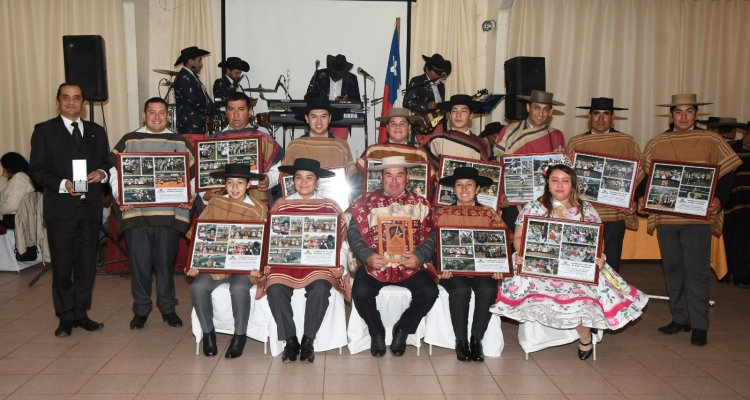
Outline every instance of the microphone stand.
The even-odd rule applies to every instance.
[[[365,150],[369,146],[368,135],[368,112],[369,110],[367,94],[367,82],[368,78],[366,76],[364,79],[364,93],[362,97],[363,101],[363,106],[365,114],[364,123],[364,132],[365,146]],[[373,80],[374,82],[374,77]]]

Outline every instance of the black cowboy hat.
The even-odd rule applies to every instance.
[[[446,186],[454,186],[456,181],[460,179],[467,179],[474,180],[477,186],[488,186],[494,183],[494,182],[491,178],[482,176],[479,175],[479,171],[475,168],[471,167],[459,167],[454,169],[453,175],[444,177],[440,179],[440,184]]]
[[[231,70],[236,70],[234,69],[240,70],[244,72],[249,72],[250,68],[249,64],[245,61],[238,57],[228,57],[227,59],[219,63],[218,66],[220,68],[227,68]]]
[[[278,166],[279,171],[289,174],[293,176],[296,172],[300,170],[313,172],[318,179],[323,178],[327,178],[335,176],[334,172],[323,169],[320,166],[320,162],[316,160],[305,158],[296,158],[293,166]]]
[[[736,118],[726,117],[711,117],[706,121],[706,127],[709,128],[734,127],[735,128],[746,128],[746,124],[737,122]]]
[[[437,104],[437,108],[444,111],[450,111],[453,106],[460,105],[466,105],[472,113],[476,111],[483,106],[483,103],[472,100],[471,96],[464,94],[458,94],[450,97],[449,101],[442,102]]]
[[[441,77],[444,72],[446,76],[450,75],[452,70],[452,65],[450,61],[444,59],[442,55],[436,53],[429,57],[423,54],[422,56],[428,68],[438,73]]]
[[[330,71],[331,77],[338,79],[343,77],[353,67],[352,63],[347,62],[345,55],[340,54],[333,56],[329,54],[327,56],[326,63],[327,67]]]
[[[340,120],[343,116],[343,114],[340,109],[333,108],[330,101],[328,98],[315,97],[307,99],[305,107],[295,109],[295,119],[302,121],[305,121],[305,117],[310,111],[319,109],[326,110],[330,113],[332,122]]]
[[[250,180],[256,180],[261,178],[261,175],[250,171],[250,164],[226,164],[224,171],[213,172],[209,174],[211,177],[224,179],[229,178],[244,178]]]
[[[502,129],[505,126],[498,122],[494,122],[487,124],[484,129],[480,134],[479,137],[482,138],[487,137],[494,134],[498,134]]]
[[[210,55],[209,51],[201,49],[196,46],[192,46],[181,50],[181,54],[180,55],[174,64],[175,67],[187,61],[188,60],[203,56]]]
[[[614,107],[614,102],[612,98],[600,97],[596,98],[591,98],[591,106],[581,106],[575,107],[579,109],[600,110],[608,110],[612,111],[619,110],[629,110],[626,108]]]

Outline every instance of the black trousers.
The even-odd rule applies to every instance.
[[[151,299],[152,285],[152,269],[156,276],[157,306],[163,314],[173,313],[177,302],[175,298],[174,271],[174,263],[177,251],[179,236],[179,232],[171,227],[161,227],[141,226],[124,231],[129,250],[131,273],[131,288],[134,300],[132,310],[135,315],[148,316],[154,306]]]
[[[312,282],[305,287],[306,293],[305,313],[303,334],[313,340],[321,326],[329,305],[329,299],[331,294],[332,284],[326,280],[320,279]],[[277,283],[269,286],[267,290],[268,303],[277,326],[278,339],[282,340],[296,335],[296,326],[293,317],[294,316],[291,301],[295,289],[289,286]]]
[[[625,234],[626,224],[624,220],[620,221],[604,222],[604,253],[606,256],[606,261],[615,271],[619,272],[619,267],[622,255],[623,242]]]
[[[509,229],[512,234],[515,232],[516,225],[516,221],[520,213],[519,207],[515,205],[510,206],[502,209],[501,218],[506,225]],[[509,250],[512,254],[515,250],[516,252],[519,250],[514,248],[513,241],[510,241],[508,244]]]
[[[87,317],[87,310],[91,307],[92,293],[96,269],[96,263],[97,245],[102,214],[102,208],[89,204],[78,206],[74,214],[70,219],[63,221],[46,221],[53,274],[52,286],[53,302],[56,314],[61,321],[71,321]]]
[[[449,307],[454,333],[457,340],[468,340],[468,316],[472,290],[475,295],[475,305],[471,333],[473,338],[482,339],[490,321],[491,315],[490,308],[496,301],[498,289],[498,281],[490,277],[483,276],[478,277],[455,276],[449,279],[441,279],[440,284],[447,290],[449,297]]]
[[[390,285],[394,285],[410,289],[412,299],[410,305],[404,312],[397,323],[400,329],[409,334],[415,333],[421,320],[429,311],[439,296],[437,286],[427,271],[423,270],[416,273],[403,281],[396,283],[382,282],[369,275],[363,267],[356,274],[352,289],[352,300],[360,315],[365,321],[371,336],[385,331],[380,314],[377,309],[375,298],[383,287]]]
[[[723,228],[723,234],[726,251],[726,255],[729,271],[737,282],[737,279],[750,278],[750,271],[748,255],[748,243],[750,240],[750,215],[740,215],[725,218]]]

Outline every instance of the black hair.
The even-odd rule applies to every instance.
[[[234,91],[236,92],[232,92],[227,96],[226,100],[226,104],[227,103],[234,101],[245,101],[247,109],[248,108],[250,108],[251,100],[245,93],[241,92],[238,92]]]
[[[145,102],[144,107],[144,113],[147,112],[149,104],[154,103],[159,103],[164,104],[165,108],[169,107],[168,106],[165,100],[159,97],[152,97]]]
[[[59,86],[57,91],[56,98],[59,102],[60,99],[61,91],[63,87],[72,86],[77,87],[80,89],[83,102],[84,101],[86,101],[86,97],[83,89],[79,84],[67,82],[62,82]]]
[[[30,167],[28,162],[21,154],[14,152],[9,152],[0,157],[0,164],[2,164],[2,167],[9,171],[11,174],[15,174],[19,172],[23,172],[28,174]]]
[[[675,110],[677,106],[671,106],[669,109],[670,114]],[[692,106],[696,112],[697,113],[699,109],[698,105],[692,105]]]

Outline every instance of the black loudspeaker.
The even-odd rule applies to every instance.
[[[545,57],[516,57],[506,61],[504,65],[506,90],[505,103],[506,108],[505,113],[506,118],[510,120],[521,120],[527,118],[528,114],[526,110],[525,103],[517,100],[517,95],[530,95],[532,90],[539,90],[546,91],[546,82]]]
[[[80,85],[87,100],[92,101],[103,102],[108,100],[108,89],[105,44],[104,39],[98,35],[69,35],[63,37],[63,42],[65,77],[66,82],[73,83]]]

